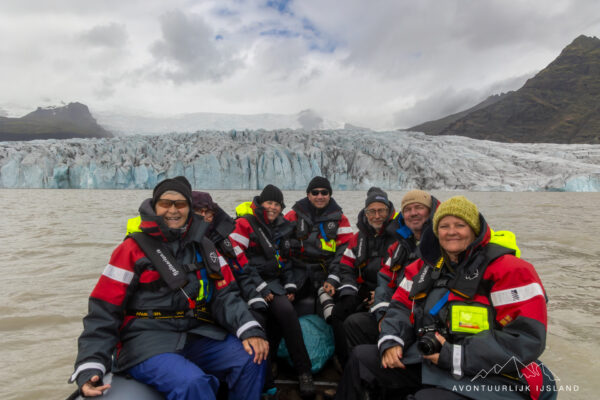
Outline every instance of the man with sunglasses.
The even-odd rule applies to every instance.
[[[352,237],[353,231],[348,219],[343,213],[342,209],[332,197],[332,188],[328,178],[317,176],[310,181],[306,190],[307,196],[297,202],[285,216],[286,220],[296,222],[292,243],[293,266],[295,279],[298,290],[296,296],[297,302],[309,297],[316,299],[318,290],[321,289],[321,293],[326,293],[334,294],[341,281],[337,272],[329,269],[335,259],[339,260],[348,242]]]
[[[104,375],[112,368],[114,373],[128,374],[138,381],[151,386],[170,399],[215,399],[220,382],[228,382],[229,399],[259,399],[264,378],[268,344],[264,330],[247,309],[228,265],[206,236],[208,224],[192,212],[191,184],[183,177],[162,180],[154,189],[152,198],[146,199],[139,208],[141,220],[138,231],[132,232],[114,251],[109,262],[89,298],[89,313],[84,319],[84,330],[79,339],[79,350],[71,382],[76,381],[83,396],[101,396],[111,386],[102,382]]]

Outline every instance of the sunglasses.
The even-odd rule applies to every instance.
[[[156,203],[156,205],[161,207],[164,208],[170,208],[174,205],[177,209],[182,209],[188,206],[188,204],[187,200],[177,200],[159,199]]]
[[[319,194],[323,196],[327,196],[329,195],[329,191],[324,189],[322,190],[311,190],[311,194],[314,196],[318,196]]]

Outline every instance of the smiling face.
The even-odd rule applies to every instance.
[[[161,197],[156,201],[155,208],[156,215],[162,217],[168,227],[173,229],[182,228],[186,223],[190,210],[189,205],[185,197],[180,193],[173,191],[167,191],[161,195]]]
[[[373,227],[376,231],[377,230],[381,229],[387,218],[389,214],[389,209],[384,203],[378,202],[372,202],[365,210],[365,214],[369,225]]]
[[[281,213],[282,209],[282,205],[275,201],[268,200],[260,204],[264,208],[266,217],[271,224]]]
[[[475,239],[475,234],[470,226],[463,220],[457,217],[450,215],[444,217],[439,221],[438,228],[438,236],[440,245],[446,252],[449,256],[451,261],[456,262],[458,261],[458,255],[464,251]]]
[[[329,203],[331,196],[331,194],[328,189],[324,188],[315,188],[307,193],[308,200],[314,207],[318,209],[322,209],[326,207]]]
[[[403,208],[402,213],[404,220],[405,225],[414,233],[415,237],[420,238],[424,223],[426,222],[428,218],[430,213],[430,209],[424,205],[420,203],[410,203]]]

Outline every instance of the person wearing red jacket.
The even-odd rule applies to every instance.
[[[244,281],[246,286],[243,291],[255,317],[267,330],[271,351],[269,362],[275,357],[280,340],[284,338],[294,367],[298,375],[300,396],[305,397],[314,396],[315,388],[311,371],[311,362],[303,338],[298,316],[292,304],[295,298],[296,286],[293,281],[292,265],[290,259],[290,248],[289,239],[294,226],[280,214],[285,207],[283,194],[278,187],[268,184],[262,191],[260,195],[255,197],[251,203],[244,203],[236,208],[238,216],[235,229],[230,237],[234,242],[234,246],[239,246],[243,251],[245,256],[239,255],[238,261],[242,270],[253,277]],[[263,397],[276,398],[277,390],[268,370]],[[257,295],[261,297],[262,302],[253,301]]]
[[[387,248],[387,256],[384,263],[378,269],[372,305],[368,312],[361,312],[350,315],[344,322],[344,327],[349,353],[355,345],[376,343],[379,335],[379,326],[384,316],[393,295],[404,274],[404,268],[418,258],[418,246],[422,234],[430,225],[439,201],[429,193],[424,191],[415,189],[406,193],[401,200],[401,211],[387,226],[386,231],[392,231],[395,239],[394,243]]]
[[[214,399],[221,381],[228,383],[230,399],[259,399],[264,378],[265,360],[269,351],[264,330],[249,312],[241,297],[230,268],[205,235],[209,225],[191,211],[192,200],[191,185],[183,176],[161,181],[154,189],[153,197],[145,200],[140,207],[140,232],[132,233],[113,252],[109,262],[89,298],[89,311],[84,320],[84,329],[78,341],[78,353],[71,382],[76,381],[83,396],[100,396],[111,386],[101,381],[108,371],[127,374],[139,381],[151,386],[170,399]]]
[[[378,345],[363,345],[355,348],[348,363],[337,394],[338,399],[357,399],[366,389],[375,387],[395,390],[404,395],[414,393],[415,399],[515,399],[552,397],[553,392],[544,390],[552,379],[551,372],[537,360],[545,348],[547,321],[546,294],[540,279],[533,266],[514,255],[514,251],[490,242],[491,230],[475,205],[462,196],[456,196],[440,204],[434,216],[433,229],[426,231],[420,242],[421,258],[406,268],[405,276],[395,292],[382,324]]]
[[[284,216],[288,221],[295,222],[295,226],[291,242],[294,278],[297,287],[296,302],[306,299],[316,299],[319,293],[331,300],[336,288],[340,285],[341,279],[338,272],[335,268],[353,235],[353,230],[348,219],[332,196],[332,188],[328,179],[317,175],[309,183],[306,190],[307,196],[295,203],[291,210]]]

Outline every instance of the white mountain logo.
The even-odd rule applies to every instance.
[[[472,382],[480,378],[485,378],[490,374],[498,375],[503,374],[508,374],[513,375],[518,374],[518,377],[527,379],[538,376],[543,373],[550,381],[561,381],[545,364],[541,363],[538,368],[537,364],[533,362],[527,365],[523,364],[519,359],[514,356],[502,365],[496,364],[488,370],[482,369],[470,380]]]

